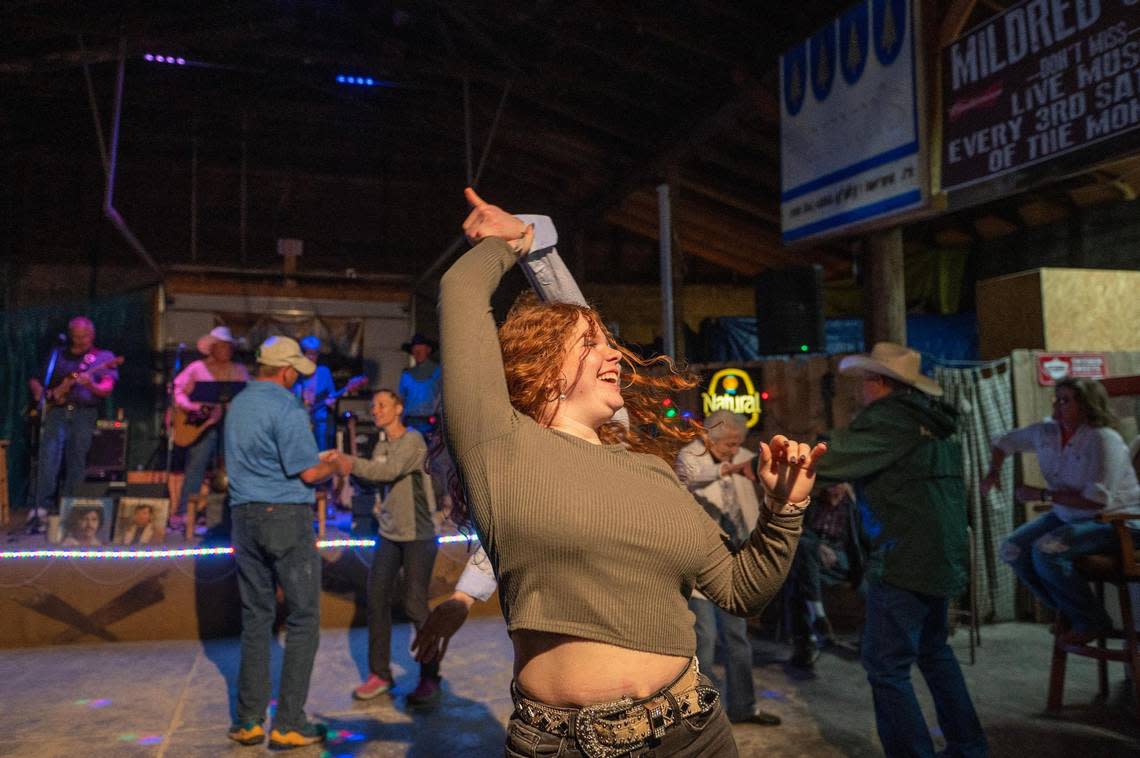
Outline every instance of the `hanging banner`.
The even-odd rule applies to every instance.
[[[909,0],[864,0],[834,19],[808,39],[786,51],[780,59],[781,123],[781,209],[783,242],[788,243],[844,230],[921,206],[925,200],[920,141],[914,7]]]
[[[973,29],[942,50],[943,115],[942,189],[954,190],[1065,155],[1086,146],[1112,139],[1140,127],[1140,0],[1024,0]]]

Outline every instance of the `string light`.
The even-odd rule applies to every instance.
[[[234,551],[232,545],[212,547],[136,550],[90,549],[44,549],[0,551],[0,560],[59,558],[87,560],[139,560],[232,555]],[[335,539],[317,541],[316,545],[318,549],[331,549],[357,547],[370,548],[376,545],[375,539]],[[475,534],[468,535],[458,534],[438,537],[439,544],[467,543],[479,541]]]

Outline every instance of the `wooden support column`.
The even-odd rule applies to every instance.
[[[876,342],[888,341],[903,345],[907,344],[903,241],[901,226],[889,230],[871,234],[868,238],[868,244],[866,286],[867,290],[864,337],[868,352]]]

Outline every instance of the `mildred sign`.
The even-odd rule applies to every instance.
[[[943,103],[942,188],[949,191],[1049,160],[1088,145],[1115,138],[1140,126],[1140,0],[1026,0],[976,27],[942,50]]]

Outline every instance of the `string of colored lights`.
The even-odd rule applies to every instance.
[[[233,554],[233,548],[229,546],[159,549],[134,549],[124,550],[102,549],[59,549],[0,550],[0,560],[59,558],[86,560],[130,560],[216,556]],[[333,539],[316,541],[318,549],[331,549],[360,547],[370,548],[375,546],[375,539]],[[457,534],[438,537],[439,544],[467,543],[479,541],[475,534],[467,535]]]

